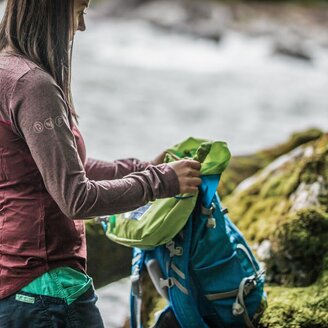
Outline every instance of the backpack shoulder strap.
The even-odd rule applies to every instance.
[[[181,247],[182,251],[177,254],[173,253],[167,266],[168,278],[167,277],[168,284],[167,284],[170,302],[173,311],[182,328],[206,328],[208,327],[201,316],[197,305],[196,298],[197,298],[195,289],[192,284],[189,267],[190,263],[190,252],[192,233],[192,225],[193,221],[191,216],[188,221],[179,238],[175,238],[175,247],[176,249]]]
[[[134,248],[133,251],[132,263],[131,274],[131,282],[130,305],[130,324],[131,328],[143,328],[141,320],[142,291],[140,279],[140,276],[145,263],[146,251],[136,248]]]

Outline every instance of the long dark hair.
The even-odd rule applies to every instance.
[[[26,57],[41,67],[51,75],[64,93],[72,114],[76,117],[71,94],[71,62],[72,50],[70,44],[70,33],[72,33],[74,0],[7,0],[7,4],[4,16],[0,26],[0,51],[8,47],[12,48],[13,52]]]

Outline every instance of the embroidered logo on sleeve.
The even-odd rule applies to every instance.
[[[49,118],[45,120],[44,125],[46,129],[50,130],[54,129],[54,123],[52,118]]]
[[[56,126],[61,127],[63,125],[64,121],[63,116],[57,116],[55,120],[55,122]]]
[[[34,122],[33,127],[33,131],[38,134],[42,133],[45,129],[49,130],[53,130],[56,126],[58,127],[62,127],[64,123],[64,117],[62,116],[57,116],[55,119],[51,118],[52,117],[46,119],[43,123],[39,121]]]
[[[43,123],[38,121],[34,123],[33,126],[33,130],[35,133],[39,133],[38,134],[43,132],[44,128]]]

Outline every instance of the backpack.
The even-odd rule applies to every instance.
[[[222,207],[216,191],[220,176],[208,176],[202,178],[202,183],[200,187],[200,195],[196,206],[186,225],[174,239],[165,245],[159,246],[152,250],[143,250],[135,248],[133,254],[131,281],[131,328],[141,328],[140,311],[142,292],[140,288],[140,275],[142,270],[146,268],[158,292],[167,299],[168,305],[158,317],[155,327],[160,327],[162,322],[167,321],[167,313],[173,313],[181,328],[234,327],[254,327],[264,309],[266,296],[263,289],[264,283],[264,274],[241,233],[228,217],[227,210]],[[173,323],[166,326],[174,328]]]
[[[198,139],[190,139],[170,150],[182,157],[185,152],[186,145],[194,149],[193,154],[204,153],[201,161],[207,169],[202,171],[202,182],[191,209],[187,211],[187,218],[183,218],[183,228],[178,223],[174,235],[163,233],[166,238],[157,238],[155,244],[150,245],[148,238],[136,238],[132,233],[132,229],[122,237],[122,231],[126,231],[126,224],[136,220],[129,220],[117,223],[124,224],[125,229],[115,229],[115,225],[106,226],[107,236],[113,240],[129,246],[138,246],[133,249],[130,307],[131,317],[131,328],[142,328],[141,315],[142,294],[140,276],[146,269],[158,293],[167,300],[168,305],[158,316],[154,327],[159,328],[167,327],[172,328],[178,327],[187,328],[227,327],[234,328],[248,327],[253,328],[263,312],[265,307],[266,295],[264,291],[264,273],[241,233],[229,218],[227,209],[222,207],[217,191],[221,174],[227,164],[226,150],[223,143],[210,144]],[[137,212],[137,219],[144,216],[148,220],[152,213],[147,206],[131,213],[130,218]],[[185,209],[184,200],[190,202],[190,195],[176,196],[175,206],[180,206]],[[173,211],[173,216],[168,215],[172,212],[167,210],[167,215],[162,217],[161,221],[181,220],[175,216],[180,211]],[[225,160],[220,161],[220,169],[210,170],[213,159],[220,157]],[[165,226],[155,230],[155,235],[161,235],[158,231],[165,230]],[[221,152],[215,156],[213,152],[215,148]],[[149,219],[155,221],[157,217],[155,210],[154,216]],[[138,223],[133,222],[133,228]]]

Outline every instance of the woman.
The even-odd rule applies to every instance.
[[[110,163],[86,158],[84,142],[76,124],[76,115],[70,91],[70,74],[72,46],[75,32],[85,30],[84,16],[90,1],[82,0],[8,0],[5,14],[0,27],[0,328],[33,327],[104,327],[99,312],[95,305],[96,299],[91,279],[86,274],[86,251],[84,225],[82,219],[132,210],[156,198],[170,197],[179,193],[194,192],[200,183],[200,164],[195,161],[184,160],[170,164],[160,164],[164,155],[158,156],[151,164],[133,159],[121,160]]]

